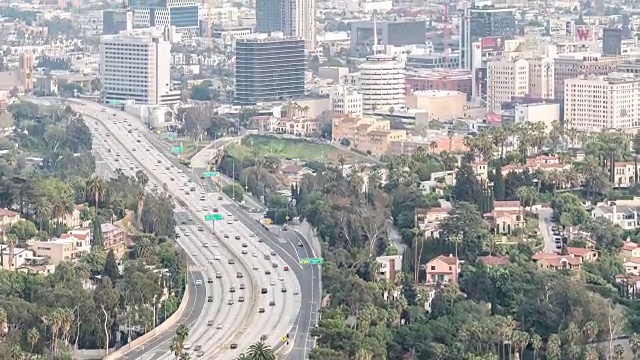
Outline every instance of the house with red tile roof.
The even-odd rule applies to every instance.
[[[424,267],[426,274],[426,283],[431,285],[440,284],[457,284],[460,267],[460,260],[451,254],[447,255],[449,256],[443,255],[437,256],[425,264]]]
[[[487,266],[506,266],[510,264],[510,260],[508,256],[498,256],[488,255],[486,256],[478,256],[477,260]]]
[[[540,252],[535,254],[532,258],[533,262],[541,269],[554,270],[570,270],[577,269],[581,268],[582,264],[582,259],[574,256],[570,254],[564,255],[545,253]]]

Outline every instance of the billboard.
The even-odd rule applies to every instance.
[[[603,55],[612,55],[616,56],[621,54],[622,29],[608,28],[604,28],[602,36],[603,42],[602,47],[603,51]]]
[[[487,52],[504,51],[505,47],[504,39],[501,37],[485,37],[480,39],[480,45],[482,52]]]
[[[594,40],[594,27],[589,25],[575,25],[573,28],[573,32],[575,40],[578,41],[590,41]]]

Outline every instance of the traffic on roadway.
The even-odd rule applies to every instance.
[[[88,123],[96,138],[96,151],[109,168],[120,168],[126,175],[132,175],[139,170],[145,171],[151,179],[146,190],[154,192],[168,191],[180,205],[176,210],[178,241],[192,261],[196,270],[202,273],[202,278],[191,277],[196,293],[206,297],[206,302],[193,301],[194,305],[201,304],[202,309],[194,309],[196,313],[187,317],[191,331],[186,343],[194,357],[230,359],[240,354],[252,343],[261,339],[273,346],[279,346],[297,318],[301,305],[300,286],[294,271],[288,271],[291,266],[299,266],[296,259],[283,259],[256,234],[239,221],[235,209],[223,210],[223,206],[227,206],[232,203],[223,195],[204,188],[194,175],[184,173],[153,147],[141,134],[145,129],[143,124],[97,104],[91,104],[73,105],[74,110],[98,121]],[[169,352],[169,343],[173,334],[164,334],[130,353],[126,358],[147,359],[164,359],[173,358]],[[214,224],[204,221],[205,215],[214,213],[222,214],[222,219]]]

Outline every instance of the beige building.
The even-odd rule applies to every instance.
[[[554,59],[554,66],[555,98],[561,100],[565,100],[565,80],[573,79],[583,75],[597,75],[602,76],[607,75],[617,69],[618,65],[625,60],[621,57],[601,57],[600,54],[574,53],[569,54],[562,54]]]
[[[511,101],[513,97],[525,97],[529,92],[529,63],[525,60],[521,59],[513,60],[503,59],[505,60],[492,61],[487,64],[487,109],[491,111],[500,111],[502,103]]]
[[[347,86],[339,85],[332,88],[330,95],[331,109],[334,114],[338,114],[349,115],[358,118],[363,116],[363,99],[361,94],[354,90],[350,89]]]
[[[27,243],[27,248],[32,251],[36,256],[48,259],[49,264],[57,265],[62,262],[69,261],[73,262],[80,258],[83,251],[80,250],[78,246],[78,242],[71,239],[53,239],[49,241],[31,241]]]
[[[339,142],[344,139],[346,139],[353,142],[358,133],[357,128],[360,126],[371,126],[371,130],[390,130],[390,121],[381,119],[377,119],[372,117],[358,118],[347,116],[334,116],[332,120],[332,142]]]
[[[564,114],[565,122],[579,130],[591,132],[599,132],[603,129],[611,129],[634,130],[640,127],[640,79],[625,76],[613,77],[589,75],[574,79],[565,80],[565,105]]]
[[[416,91],[406,97],[406,106],[411,109],[426,110],[429,115],[429,119],[437,119],[442,121],[464,117],[466,104],[466,94],[462,92],[442,90],[427,90],[425,91]]]
[[[123,228],[114,225],[109,223],[101,224],[101,229],[103,238],[104,248],[108,251],[112,249],[117,258],[122,255],[126,249],[126,233]]]
[[[554,70],[554,62],[551,58],[538,58],[528,59],[529,65],[529,96],[533,98],[548,99],[553,99],[555,93]]]
[[[305,118],[279,118],[272,116],[258,116],[251,119],[259,128],[260,132],[268,132],[282,134],[287,134],[305,137],[313,135],[317,132],[318,127],[318,123],[316,120]]]
[[[19,213],[6,209],[0,209],[0,231],[4,232],[8,230],[9,228],[10,227],[21,219]]]
[[[553,121],[560,121],[560,105],[556,103],[536,103],[532,104],[517,104],[514,111],[515,122],[525,122],[544,123],[548,133],[551,130]]]
[[[35,259],[33,251],[28,250],[23,248],[15,247],[13,250],[13,260],[11,263],[12,267],[10,269],[10,255],[9,246],[0,244],[0,248],[1,258],[0,268],[6,270],[17,269],[26,265],[32,264],[30,263]]]
[[[76,229],[89,226],[89,221],[81,221],[81,213],[85,205],[81,204],[79,205],[75,205],[73,211],[67,214],[56,220],[56,221],[61,223],[71,229]]]

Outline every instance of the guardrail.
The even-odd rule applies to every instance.
[[[142,336],[137,338],[114,352],[106,356],[103,360],[114,360],[126,355],[126,353],[137,348],[174,325],[180,320],[187,306],[191,294],[190,286],[186,282],[186,289],[182,297],[180,305],[174,314],[150,331]]]

